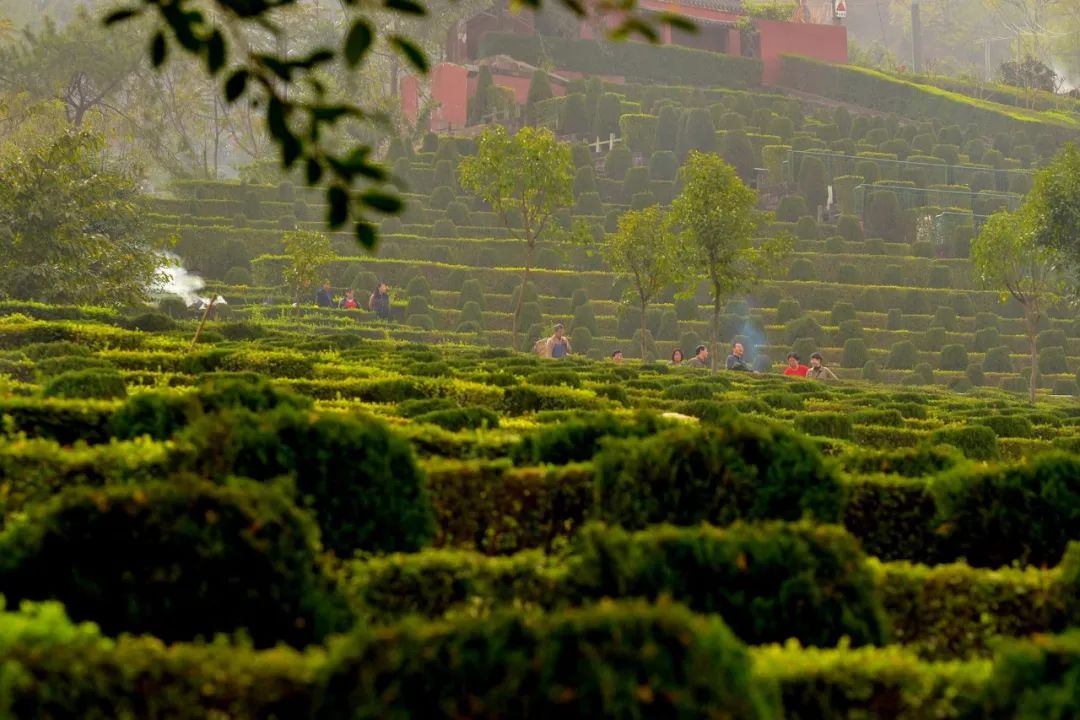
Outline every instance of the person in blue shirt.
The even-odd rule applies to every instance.
[[[565,330],[563,325],[560,323],[554,326],[553,334],[548,338],[537,342],[536,348],[539,355],[543,357],[555,359],[560,359],[571,353],[571,349],[570,344],[568,339],[565,335]]]
[[[321,288],[317,291],[316,300],[318,307],[335,307],[335,304],[333,300],[330,281],[327,278],[324,282]]]

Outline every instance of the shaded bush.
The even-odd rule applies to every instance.
[[[632,528],[663,522],[686,525],[704,521],[723,526],[738,519],[796,519],[806,514],[827,522],[839,516],[840,486],[815,449],[801,437],[783,430],[740,420],[721,426],[677,428],[642,440],[613,442],[596,458],[598,518]]]
[[[348,620],[343,604],[318,567],[318,543],[310,523],[279,491],[244,483],[221,486],[176,480],[133,487],[73,488],[31,511],[24,521],[8,527],[0,537],[0,589],[9,601],[54,598],[62,601],[73,619],[95,621],[107,633],[150,633],[169,643],[244,629],[258,646],[269,646],[281,641],[299,646],[318,641]],[[57,567],[78,568],[78,572],[54,572]]]
[[[574,555],[569,559],[564,591],[569,600],[638,597],[654,600],[666,595],[695,611],[723,616],[740,639],[753,644],[779,642],[793,636],[806,645],[832,646],[844,635],[857,645],[883,643],[886,635],[884,614],[856,540],[841,529],[801,523],[739,524],[723,530],[705,526],[693,528],[657,527],[633,534],[617,528],[586,527],[577,539]]]
[[[356,550],[407,551],[423,548],[433,534],[431,508],[423,478],[409,445],[380,422],[328,416],[310,420],[308,415],[284,408],[258,415],[242,410],[227,411],[219,417],[206,416],[191,426],[184,436],[199,450],[197,466],[211,478],[234,474],[263,481],[286,475],[294,478],[300,498],[315,513],[326,547],[347,558]]]

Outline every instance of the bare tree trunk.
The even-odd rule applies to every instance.
[[[711,331],[711,343],[712,347],[710,351],[712,359],[711,368],[713,373],[717,372],[717,367],[719,347],[719,326],[721,310],[721,300],[718,292],[714,297],[713,317]]]
[[[1026,319],[1026,326],[1029,344],[1030,362],[1031,362],[1029,386],[1029,403],[1034,404],[1036,400],[1036,389],[1038,377],[1037,331],[1037,325],[1038,321],[1037,310],[1034,314],[1029,310]]]
[[[647,301],[643,300],[641,301],[640,324],[640,346],[642,363],[646,363],[646,351],[647,347],[646,338],[646,323]]]
[[[512,325],[512,339],[513,349],[519,349],[518,339],[519,329],[519,318],[523,303],[525,291],[528,282],[532,259],[533,251],[533,243],[530,239],[527,244],[527,250],[526,261],[518,296],[514,311]]]

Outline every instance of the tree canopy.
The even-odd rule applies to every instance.
[[[642,359],[646,359],[646,318],[648,305],[666,288],[678,282],[681,278],[682,265],[678,239],[664,210],[658,204],[643,209],[629,211],[620,216],[617,231],[609,235],[602,253],[614,272],[631,281],[626,293],[639,304],[641,321],[640,334]]]
[[[512,136],[499,124],[484,131],[479,140],[477,153],[462,160],[459,166],[461,186],[477,195],[501,215],[507,227],[526,243],[522,290],[527,283],[536,244],[551,228],[554,211],[573,204],[574,165],[569,147],[557,140],[552,132],[545,128],[524,127]],[[518,300],[514,315],[512,335],[516,347],[518,331],[518,318],[525,292],[518,292]]]
[[[111,168],[104,162],[102,137],[87,130],[55,129],[55,108],[47,106],[30,111],[39,122],[28,120],[0,145],[0,296],[34,301],[118,305],[132,304],[146,299],[155,282],[162,279],[158,272],[161,250],[148,239],[150,233],[138,200],[138,188],[134,176]]]
[[[781,236],[754,242],[754,233],[767,220],[768,215],[756,209],[757,194],[743,183],[732,166],[715,154],[692,151],[681,171],[683,189],[672,205],[672,218],[681,230],[683,241],[691,250],[690,267],[707,279],[713,299],[714,310],[712,327],[713,369],[716,368],[720,313],[723,301],[731,295],[770,275],[779,265],[779,261],[790,249],[790,238]]]

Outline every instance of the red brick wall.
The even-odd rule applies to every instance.
[[[763,72],[763,83],[774,84],[778,78],[781,54],[794,54],[807,56],[830,62],[843,64],[847,62],[847,28],[841,25],[801,24],[756,19],[755,24],[759,32],[760,53],[764,65]]]

